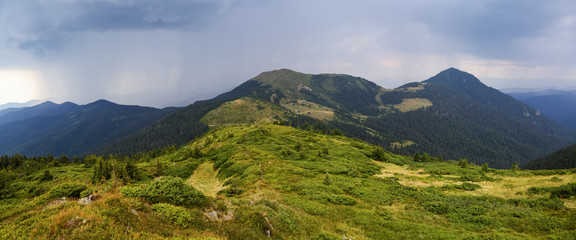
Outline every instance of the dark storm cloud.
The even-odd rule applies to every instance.
[[[15,34],[9,36],[11,41],[17,44],[20,49],[33,51],[37,56],[43,57],[48,53],[60,50],[70,35],[76,32],[97,31],[119,31],[132,30],[141,31],[158,29],[201,28],[212,15],[218,12],[223,6],[217,1],[164,0],[160,1],[148,0],[140,0],[136,1],[6,1],[6,5],[17,5],[21,11],[18,15],[9,13],[3,19],[12,23],[21,29],[15,29]]]
[[[132,29],[139,30],[165,28],[176,28],[192,24],[199,25],[204,17],[213,13],[220,9],[220,5],[214,1],[192,1],[174,0],[152,1],[141,0],[123,4],[107,2],[78,2],[75,7],[79,10],[78,15],[62,23],[59,27],[62,31],[86,31],[95,30],[99,31]]]
[[[394,0],[186,0],[0,0],[0,69],[10,67],[36,72],[44,96],[83,102],[103,98],[128,103],[158,106],[223,92],[264,71],[282,68],[311,73],[345,73],[366,78],[386,87],[396,87],[410,81],[423,80],[449,67],[456,67],[474,74],[482,79],[496,79],[486,84],[496,87],[514,87],[533,82],[521,79],[539,78],[576,79],[576,2],[572,0],[536,1],[528,0],[436,0],[432,1]],[[557,86],[565,86],[569,81],[563,81]]]
[[[575,25],[564,29],[555,29],[562,20],[568,17],[576,15],[576,3],[571,0],[543,1],[537,0],[487,0],[473,1],[446,1],[439,3],[435,1],[428,1],[420,6],[420,13],[414,15],[417,20],[427,25],[434,33],[443,35],[448,39],[458,40],[466,44],[461,50],[480,56],[492,58],[516,59],[525,59],[531,56],[532,51],[525,49],[534,46],[526,46],[527,42],[541,38],[555,38],[557,33],[576,31]],[[551,46],[540,46],[545,48]]]

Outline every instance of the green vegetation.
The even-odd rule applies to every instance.
[[[269,123],[252,125],[219,127],[180,148],[170,148],[129,158],[89,156],[75,161],[64,162],[57,158],[43,164],[23,156],[8,157],[0,170],[0,239],[269,239],[571,239],[576,233],[576,175],[573,170],[499,170],[490,168],[487,164],[480,166],[463,158],[458,161],[424,153],[412,156],[396,156],[385,149],[339,135],[329,135]]]
[[[130,197],[141,198],[151,203],[167,203],[179,206],[191,207],[196,206],[205,206],[206,200],[202,193],[197,190],[193,187],[185,184],[182,179],[175,177],[170,177],[166,176],[161,178],[160,180],[155,181],[143,188],[137,187],[124,187],[119,190],[125,196]]]
[[[209,126],[236,125],[245,125],[258,122],[264,122],[285,121],[286,119],[287,111],[279,106],[275,105],[271,103],[258,100],[251,98],[241,98],[223,104],[218,108],[207,113],[201,120],[203,122]]]
[[[165,203],[160,203],[152,205],[152,210],[156,211],[162,216],[167,218],[174,223],[183,228],[184,228],[188,227],[193,220],[192,216],[189,214],[187,209],[182,207],[175,206]]]
[[[406,113],[404,112],[414,111],[420,109],[429,107],[433,105],[433,104],[430,100],[423,98],[405,98],[407,99],[402,99],[402,101],[400,104],[394,105],[394,109],[395,108],[401,112]]]
[[[312,102],[309,102],[305,100],[298,100],[296,101],[290,101],[282,104],[282,107],[286,108],[294,113],[311,117],[317,119],[330,121],[334,119],[334,111],[331,109]]]

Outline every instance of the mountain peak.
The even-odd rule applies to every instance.
[[[473,75],[455,68],[449,68],[439,73],[433,77],[423,82],[432,84],[436,84],[450,87],[462,93],[469,94],[473,94],[478,92],[479,90],[488,89],[489,87],[484,84],[477,78]]]
[[[35,106],[52,106],[57,105],[57,104],[51,101],[47,101],[43,102]]]
[[[112,102],[104,99],[100,99],[98,100],[93,102],[86,105],[106,106],[117,105],[119,104],[117,104]]]
[[[301,84],[307,85],[310,83],[310,79],[311,75],[294,71],[293,70],[282,68],[284,69],[275,70],[262,73],[252,79],[252,80],[257,81],[265,85],[270,85],[275,88],[282,89],[295,89]]]
[[[480,80],[473,75],[469,73],[460,70],[452,67],[443,71],[439,73],[433,77],[424,82],[446,84],[454,86],[464,84],[468,85],[472,84],[477,85],[479,84],[485,86]]]

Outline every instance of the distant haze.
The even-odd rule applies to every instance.
[[[99,99],[106,99],[121,103],[153,106],[180,105],[226,91],[264,71],[285,68],[307,73],[345,73],[365,78],[387,88],[394,88],[408,82],[424,80],[449,67],[455,67],[473,74],[488,85],[497,88],[537,88],[576,89],[576,0],[538,1],[514,0],[505,1],[497,0],[380,1],[298,0],[54,0],[0,0],[0,104],[8,102],[24,102],[34,99],[47,99],[59,102],[72,101],[82,104]]]

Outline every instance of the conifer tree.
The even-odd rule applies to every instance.
[[[125,161],[125,170],[126,174],[129,179],[136,180],[138,179],[138,175],[137,168],[132,159],[127,158]]]
[[[424,153],[421,158],[422,163],[423,162],[427,162],[431,161],[431,158],[429,154],[428,153]]]
[[[155,176],[160,176],[164,175],[164,165],[158,160],[160,159],[156,159],[155,170]]]
[[[515,161],[514,161],[510,169],[511,170],[520,170],[519,163]]]
[[[414,161],[417,162],[421,162],[422,160],[421,156],[419,152],[416,152],[413,158]]]
[[[463,168],[466,168],[468,165],[468,160],[465,158],[461,158],[458,163],[459,166]]]
[[[485,162],[482,166],[482,170],[480,171],[484,172],[488,172],[489,171],[489,167],[488,163]]]

